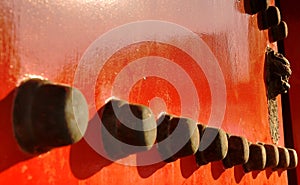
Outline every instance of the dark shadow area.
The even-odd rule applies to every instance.
[[[244,176],[245,176],[245,173],[243,169],[242,165],[238,165],[233,167],[234,169],[234,177],[237,184],[239,184]]]
[[[188,156],[180,159],[180,167],[182,176],[187,179],[188,178],[198,169],[199,169],[199,168],[196,162],[195,157],[194,155],[190,155],[192,156]]]
[[[0,138],[1,142],[0,149],[0,172],[1,172],[14,165],[22,161],[24,161],[33,157],[35,156],[28,154],[27,154],[22,151],[19,147],[17,142],[14,136],[12,119],[12,115],[14,96],[14,91],[11,91],[5,98],[0,101]]]
[[[266,21],[264,16],[264,12],[259,12],[257,15],[257,21],[258,29],[261,30],[265,30],[269,28]]]
[[[265,170],[267,179],[269,179],[273,173],[273,170],[269,168]]]
[[[268,58],[268,54],[266,51],[265,55],[264,62],[263,79],[265,85],[266,97],[268,97],[268,84],[267,79],[269,75],[269,72],[267,71],[268,67],[267,62],[268,64],[267,60]]]
[[[256,179],[261,171],[254,170],[256,171],[252,171],[252,175],[253,179]]]
[[[103,168],[111,164],[113,162],[100,155],[104,152],[101,133],[101,123],[97,113],[90,121],[84,139],[77,143],[71,146],[70,153],[70,166],[73,174],[76,178],[81,179],[86,179],[98,172]]]
[[[290,92],[281,95],[282,107],[282,111],[284,131],[284,138],[285,146],[289,148],[294,148],[297,146],[295,146],[293,137],[296,131],[297,130],[293,129],[293,125],[291,113],[290,96]],[[275,4],[280,10],[282,12],[283,20],[287,20],[287,23],[289,27],[289,39],[292,40],[298,36],[297,32],[298,34],[297,24],[292,24],[294,23],[292,22],[297,20],[292,18],[298,18],[300,17],[300,13],[298,10],[297,6],[294,6],[297,1],[296,0],[288,1],[282,1],[282,7],[281,5],[281,1],[279,0],[275,0]],[[289,52],[293,46],[293,45],[286,43],[284,43],[284,40],[281,40],[277,41],[278,51],[278,52],[283,54],[285,57],[285,51]],[[297,170],[295,169],[291,169],[287,171],[288,175],[288,180],[289,184],[298,184],[297,174]],[[291,56],[288,57],[291,58]]]
[[[167,163],[163,161],[161,162],[150,165],[142,166],[137,166],[138,174],[139,172],[140,177],[145,178],[147,178],[154,174],[156,171],[164,167]]]
[[[162,160],[160,156],[156,147],[154,146],[148,151],[137,153],[136,155],[137,169],[140,176],[140,177],[145,178],[147,178],[154,174],[156,171],[164,167],[167,163]]]
[[[99,154],[91,148],[85,140],[81,140],[80,142],[72,146],[70,152],[70,164],[72,172],[75,177],[79,179],[86,179],[90,177],[101,170],[103,168],[108,165],[112,163],[112,162],[107,159],[106,159]]]
[[[284,171],[285,170],[277,170],[278,176],[281,177],[281,176]]]
[[[245,13],[252,15],[255,14],[254,10],[251,10],[250,0],[244,0],[243,2],[243,6]]]
[[[215,161],[217,162],[212,162],[211,165],[211,171],[212,175],[215,180],[219,179],[221,175],[225,172],[225,167],[224,169],[222,161]]]

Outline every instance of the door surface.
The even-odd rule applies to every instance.
[[[287,184],[287,172],[256,171],[245,174],[241,165],[225,170],[221,162],[213,162],[198,168],[192,155],[167,164],[159,159],[155,150],[130,155],[117,161],[111,161],[105,158],[98,149],[102,143],[96,131],[100,123],[94,120],[97,110],[102,107],[107,99],[113,96],[132,102],[149,106],[156,116],[163,112],[191,118],[203,124],[221,128],[228,133],[245,137],[251,142],[273,143],[269,127],[267,98],[264,77],[265,54],[267,46],[276,50],[276,44],[268,42],[268,31],[258,30],[257,15],[249,15],[245,13],[243,0],[217,0],[196,1],[164,0],[160,1],[116,0],[57,0],[53,1],[41,0],[1,0],[0,5],[0,49],[1,53],[0,70],[0,133],[0,184],[138,184],[142,185],[157,184],[253,184],[257,185],[270,184]],[[76,87],[82,91],[88,102],[90,114],[87,133],[83,140],[73,145],[54,149],[44,154],[33,156],[23,153],[18,147],[13,135],[12,120],[12,111],[14,92],[22,79],[37,76],[46,78],[54,82],[64,83]],[[278,98],[279,110],[279,146],[284,146],[284,140],[280,102]]]

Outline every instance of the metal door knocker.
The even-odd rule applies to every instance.
[[[290,86],[289,82],[288,82],[292,72],[290,68],[290,64],[288,60],[281,54],[276,52],[272,49],[268,47],[266,53],[266,85],[267,89],[268,107],[269,118],[270,130],[271,136],[274,144],[278,143],[280,137],[279,132],[278,106],[277,104],[276,97],[280,94],[287,93],[288,89],[289,91]]]

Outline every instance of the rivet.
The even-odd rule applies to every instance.
[[[156,128],[156,122],[153,114],[149,108],[145,106],[138,104],[131,104],[123,100],[111,99],[100,110],[101,115],[100,115],[103,127],[102,128],[102,135],[104,148],[109,157],[113,159],[118,159],[134,153],[149,150],[153,145],[155,143],[157,131]]]
[[[88,107],[85,98],[79,90],[65,85],[52,83],[46,80],[38,79],[30,79],[25,81],[18,87],[14,101],[13,118],[14,134],[20,146],[25,152],[33,154],[38,154],[46,152],[53,148],[72,144],[80,140],[85,133],[88,121]]]
[[[250,144],[249,147],[249,158],[247,162],[243,165],[243,168],[246,173],[251,171],[258,170],[262,170],[265,168],[266,162],[266,151],[263,145],[257,144]]]
[[[298,161],[297,152],[293,149],[288,149],[289,154],[290,158],[290,163],[288,167],[288,169],[292,169],[297,167],[298,163]]]
[[[288,28],[287,24],[283,21],[282,21],[278,24],[280,25],[273,26],[270,28],[269,29],[268,36],[269,34],[269,41],[271,42],[275,42],[283,39],[287,37],[288,35]]]
[[[277,26],[280,23],[281,19],[280,11],[277,7],[273,6],[270,6],[266,11],[262,11],[258,13],[258,26],[260,30],[264,30],[269,28],[273,26]]]
[[[199,166],[204,165],[210,162],[217,161],[224,159],[228,151],[228,144],[227,135],[225,131],[221,129],[217,128],[210,127],[206,127],[202,125],[198,125],[198,129],[200,133],[201,138],[200,139],[200,145],[198,150],[196,154],[195,155],[196,161]]]
[[[265,11],[268,8],[269,4],[269,0],[244,0],[244,4],[245,12],[251,15],[253,15],[261,11]]]
[[[232,135],[234,136],[229,136],[228,141],[228,151],[226,156],[222,161],[225,168],[230,168],[236,165],[239,165],[244,164],[248,161],[249,157],[249,147],[248,142],[245,138],[238,136],[236,136]]]
[[[266,150],[266,164],[265,168],[274,168],[278,165],[279,161],[279,153],[278,149],[275,145],[271,144],[265,144],[263,145]]]
[[[279,162],[277,166],[277,167],[274,168],[274,170],[283,169],[287,169],[289,167],[290,163],[290,159],[289,152],[286,148],[280,147],[278,147],[279,155]]]
[[[178,158],[187,156],[195,154],[199,146],[199,139],[200,141],[199,133],[196,122],[190,118],[180,117],[168,114],[162,114],[157,121],[158,126],[157,129],[158,134],[157,135],[158,150],[162,158],[166,162],[171,162],[177,160]]]

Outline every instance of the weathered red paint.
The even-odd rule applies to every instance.
[[[253,142],[261,141],[267,143],[272,142],[269,130],[266,91],[264,81],[264,59],[266,45],[276,48],[276,44],[269,44],[267,31],[259,31],[257,24],[257,17],[245,14],[243,10],[243,1],[234,0],[228,1],[200,1],[196,2],[168,1],[144,1],[132,0],[120,1],[116,0],[102,1],[65,0],[61,1],[8,0],[0,2],[0,34],[1,39],[0,84],[0,118],[1,122],[0,137],[1,141],[0,150],[0,184],[146,184],[274,184],[287,184],[286,172],[273,172],[269,170],[245,174],[240,166],[225,170],[220,162],[216,162],[197,168],[193,157],[187,157],[168,164],[162,162],[148,166],[132,167],[111,162],[98,154],[83,140],[74,145],[55,149],[45,154],[37,156],[32,156],[22,153],[18,147],[12,133],[11,112],[13,101],[13,91],[19,81],[27,75],[38,75],[56,82],[62,82],[72,85],[76,67],[84,52],[93,41],[103,34],[115,27],[131,22],[145,20],[161,20],[171,22],[183,26],[197,34],[203,39],[218,61],[225,78],[227,99],[226,110],[224,120],[221,126],[226,132],[242,136]],[[201,107],[200,114],[197,120],[205,124],[208,120],[211,112],[211,95],[208,82],[202,70],[191,57],[179,49],[164,43],[148,42],[142,42],[125,47],[118,51],[108,60],[103,69],[99,74],[95,93],[97,109],[101,107],[109,96],[122,96],[121,91],[113,92],[111,87],[118,72],[128,63],[143,56],[158,56],[166,58],[182,67],[193,81],[197,89],[197,93]],[[164,79],[153,77],[148,77],[138,81],[132,88],[128,97],[121,97],[133,102],[149,105],[157,115],[164,108],[171,114],[177,114],[181,112],[180,97],[174,86]],[[143,160],[139,154],[130,156],[127,160],[131,162]],[[164,100],[165,105],[149,101],[156,97]],[[283,145],[282,123],[280,121],[280,129],[281,137],[278,145]],[[91,126],[96,112],[90,112]],[[187,97],[190,91],[185,91]],[[203,60],[207,58],[204,53]]]

